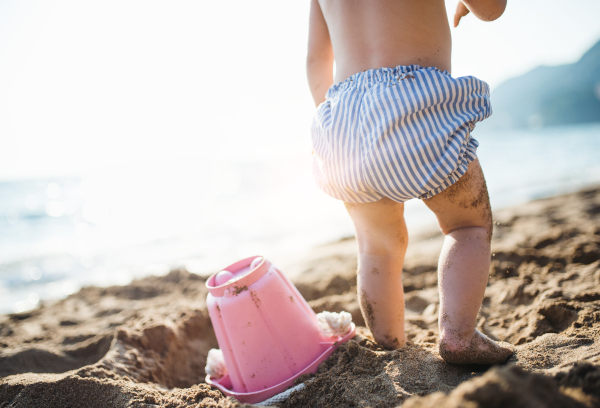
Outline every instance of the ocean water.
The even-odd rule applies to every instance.
[[[352,234],[353,227],[341,203],[328,197],[313,185],[308,154],[291,157],[223,162],[215,160],[172,160],[131,163],[117,167],[99,169],[78,177],[0,182],[0,313],[19,312],[33,308],[46,300],[62,298],[87,285],[125,284],[138,277],[167,273],[172,267],[182,266],[201,274],[211,273],[242,257],[263,254],[276,261]],[[500,208],[600,184],[600,123],[547,129],[497,132],[475,129],[472,135],[480,141],[478,153],[487,181],[493,208]],[[410,234],[436,220],[418,199],[406,204],[406,216]]]

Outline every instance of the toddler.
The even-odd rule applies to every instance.
[[[512,353],[510,346],[497,343],[476,330],[476,320],[488,280],[492,219],[486,183],[476,153],[478,142],[470,136],[475,124],[491,115],[488,84],[474,77],[453,78],[450,74],[451,36],[444,0],[311,0],[307,71],[308,81],[317,109],[312,128],[314,174],[317,185],[332,197],[343,200],[355,226],[359,252],[358,295],[363,316],[376,341],[386,348],[395,349],[407,344],[404,329],[404,297],[401,275],[408,237],[403,214],[404,201],[419,197],[435,214],[445,238],[438,266],[440,298],[439,323],[440,335],[439,352],[447,362],[458,364],[493,364],[506,361]],[[459,2],[454,19],[454,27],[470,12],[483,21],[496,20],[504,11],[507,0],[464,0]],[[334,59],[337,67],[333,78]]]

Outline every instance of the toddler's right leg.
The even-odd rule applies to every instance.
[[[404,328],[404,295],[401,276],[405,253],[408,242],[408,235],[403,214],[405,204],[392,201],[386,197],[377,202],[360,204],[344,203],[355,225],[359,254],[359,259],[357,283],[360,306],[367,325],[377,342],[388,349],[396,349],[402,347],[407,343]]]
[[[470,163],[467,172],[454,184],[442,192],[423,202],[435,213],[445,238],[438,266],[438,281],[440,293],[440,314],[439,318],[440,336],[440,354],[448,363],[465,364],[493,364],[506,361],[513,352],[510,347],[499,345],[475,329],[477,316],[487,284],[490,264],[490,245],[492,230],[492,215],[485,180],[477,159]]]

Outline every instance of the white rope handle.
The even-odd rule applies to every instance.
[[[264,401],[259,403],[255,403],[254,405],[261,406],[272,406],[279,403],[286,401],[293,392],[303,389],[306,386],[305,383],[301,383],[287,390],[268,399]]]

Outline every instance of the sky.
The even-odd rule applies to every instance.
[[[0,180],[9,180],[86,174],[91,171],[141,163],[163,163],[170,160],[213,160],[222,165],[233,161],[308,156],[310,152],[309,128],[314,107],[306,84],[304,68],[309,1],[230,1],[226,2],[122,0],[85,1],[75,0],[0,0]],[[495,87],[507,79],[526,72],[539,65],[556,65],[574,62],[600,38],[599,0],[573,0],[567,4],[553,0],[510,1],[504,15],[496,22],[484,23],[469,15],[453,31],[453,76],[475,75]],[[446,1],[451,19],[456,2]]]

